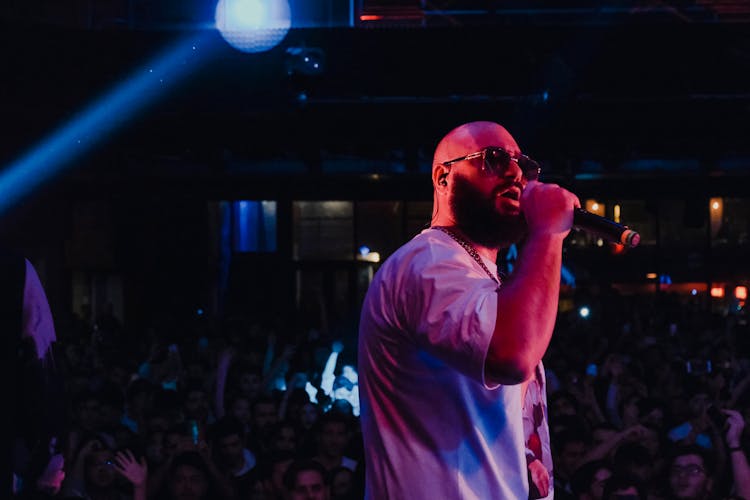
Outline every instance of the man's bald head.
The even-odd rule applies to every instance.
[[[475,121],[458,126],[449,132],[439,143],[435,151],[433,162],[433,168],[444,162],[478,151],[489,146],[499,146],[516,155],[519,151],[518,146],[513,138],[505,128],[497,123],[486,121]]]

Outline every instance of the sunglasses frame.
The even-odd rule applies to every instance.
[[[440,164],[448,167],[457,162],[470,160],[482,157],[482,170],[497,175],[503,175],[508,168],[511,161],[515,161],[521,169],[526,180],[537,180],[541,172],[541,168],[538,162],[523,154],[514,157],[506,149],[496,146],[488,146],[479,151],[468,154],[464,156],[443,162]],[[504,166],[498,168],[491,166],[487,159],[489,151],[498,152],[502,152],[507,159]]]

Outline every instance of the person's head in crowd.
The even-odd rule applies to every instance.
[[[627,428],[638,424],[640,420],[639,405],[641,399],[640,395],[632,394],[630,396],[623,400],[619,406],[619,414],[624,428]]]
[[[211,484],[211,477],[203,458],[196,452],[183,452],[175,457],[173,461],[167,476],[167,488],[169,496],[169,500],[213,500]]]
[[[715,464],[713,456],[706,450],[696,445],[676,447],[670,454],[667,467],[670,498],[682,500],[702,500],[711,498],[713,487],[713,479]]]
[[[585,464],[579,467],[573,475],[571,482],[572,490],[575,496],[576,500],[602,500],[604,489],[606,482],[612,475],[612,469],[606,461],[600,460],[596,460]]]
[[[127,414],[133,419],[142,419],[150,410],[152,406],[155,387],[151,381],[142,378],[132,381],[127,387],[126,393],[127,405]]]
[[[322,416],[318,421],[316,433],[317,453],[316,457],[319,457],[324,465],[329,464],[336,464],[330,468],[340,465],[351,436],[350,417],[337,412],[331,411]]]
[[[614,475],[606,481],[603,492],[602,500],[647,500],[647,493],[641,483],[635,478],[617,475]]]
[[[352,498],[353,486],[353,480],[354,472],[346,467],[341,466],[333,469],[328,473],[327,483],[329,486],[331,500],[347,500]]]
[[[654,467],[652,458],[648,450],[643,446],[636,442],[625,442],[618,447],[614,454],[613,461],[614,475],[628,477],[635,479],[642,484],[648,484],[654,471]]]
[[[659,430],[649,426],[641,425],[642,431],[639,436],[638,443],[647,450],[652,461],[660,462],[662,458],[662,451],[667,438],[666,439],[666,434],[660,434]]]
[[[606,357],[602,367],[602,376],[614,380],[620,380],[626,371],[626,366],[622,353],[611,353]]]
[[[219,464],[224,467],[227,472],[233,472],[242,468],[245,463],[244,451],[245,445],[245,436],[244,429],[241,423],[233,417],[227,415],[215,423],[212,429],[213,444],[217,452],[217,456]]]
[[[665,407],[663,402],[654,398],[644,398],[638,401],[639,422],[642,424],[658,431],[664,429],[665,423]]]
[[[570,393],[566,391],[559,391],[549,396],[549,413],[555,417],[570,416],[576,416],[580,414],[579,411],[578,404],[574,396]]]
[[[93,391],[87,390],[73,398],[73,410],[75,423],[84,431],[91,432],[98,431],[100,419],[100,402],[96,395]]]
[[[183,402],[183,396],[175,390],[165,389],[161,387],[156,387],[153,396],[152,408],[154,413],[160,414],[166,418],[169,427],[183,418],[182,410]]]
[[[201,425],[205,425],[208,420],[209,414],[209,410],[208,395],[201,381],[191,381],[185,389],[183,407],[183,412],[186,420],[194,420]]]
[[[119,423],[112,431],[111,434],[114,443],[115,449],[119,449],[134,448],[139,440],[137,435],[128,427]]]
[[[603,422],[593,426],[591,430],[591,435],[592,447],[598,446],[606,442],[611,442],[617,436],[619,432],[615,426],[607,422]]]
[[[320,408],[316,405],[308,400],[299,408],[298,418],[298,422],[301,428],[306,431],[310,430],[314,427],[320,416]]]
[[[337,413],[346,417],[351,418],[354,416],[354,412],[352,404],[346,399],[336,399],[331,402],[329,413]]]
[[[570,428],[556,434],[552,440],[552,448],[555,455],[553,462],[555,465],[555,474],[561,478],[570,479],[584,456],[587,446],[587,437],[580,429]]]
[[[691,417],[691,421],[695,422],[703,418],[711,402],[708,394],[701,388],[696,391],[689,399],[689,408]]]
[[[281,421],[283,422],[278,422],[272,426],[269,433],[270,439],[269,448],[269,452],[282,452],[280,451],[296,452],[297,448],[297,432],[296,427],[291,421]]]
[[[167,413],[159,410],[152,410],[145,416],[145,430],[147,433],[160,432],[165,433],[172,425],[172,421]]]
[[[97,493],[111,489],[114,485],[117,478],[116,471],[114,465],[114,453],[110,450],[102,446],[86,455],[84,459],[85,469],[85,479],[87,492],[91,494]]]
[[[191,437],[190,430],[187,425],[188,424],[176,424],[166,431],[164,435],[164,451],[167,456],[173,457],[179,454],[187,448],[191,442]]]
[[[210,379],[209,375],[211,371],[211,368],[207,360],[196,356],[193,356],[185,362],[185,374],[189,380],[201,380],[206,381]]]
[[[165,442],[166,432],[159,430],[153,430],[147,434],[145,445],[145,455],[148,464],[151,470],[156,470],[157,467],[165,463],[167,456]]]
[[[310,396],[304,388],[299,388],[297,389],[288,389],[286,413],[283,417],[292,420],[298,424],[298,419],[302,406],[310,402]]]
[[[263,480],[264,490],[270,500],[283,500],[285,497],[284,477],[287,470],[297,457],[295,453],[287,451],[279,451],[268,454],[259,465],[259,472]]]
[[[106,365],[107,369],[106,376],[107,380],[112,383],[123,392],[125,391],[130,381],[130,378],[136,367],[129,356],[115,356],[111,356]]]
[[[237,497],[243,500],[274,500],[274,498],[267,492],[263,476],[261,475],[259,467],[255,467],[247,474],[246,479],[238,488]]]
[[[278,409],[276,401],[270,397],[260,397],[254,401],[251,408],[252,418],[252,430],[257,435],[261,435],[269,430],[278,420]]]
[[[289,466],[284,476],[284,484],[288,500],[326,500],[330,499],[328,486],[325,482],[327,472],[323,466],[314,460],[293,461]]]
[[[254,364],[246,363],[239,363],[235,371],[236,375],[236,391],[244,395],[250,401],[257,399],[262,394],[262,383],[263,377],[261,367]]]
[[[120,388],[110,383],[106,383],[98,390],[99,411],[98,428],[106,431],[110,433],[119,425],[123,412],[125,400]]]
[[[234,393],[229,399],[228,414],[238,420],[246,430],[250,430],[251,420],[251,402],[249,398],[242,393]]]

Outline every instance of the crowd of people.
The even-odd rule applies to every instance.
[[[344,346],[324,333],[310,329],[294,336],[278,325],[265,327],[245,318],[233,318],[217,326],[196,317],[186,324],[169,319],[142,336],[129,335],[114,321],[60,332],[54,355],[66,383],[67,433],[56,445],[62,460],[48,462],[30,459],[20,496],[91,499],[209,499],[362,498],[364,478],[362,440],[353,403],[358,381],[355,368],[336,359]],[[555,335],[545,359],[555,498],[585,500],[620,498],[679,499],[750,498],[750,472],[746,458],[745,420],[750,414],[750,333],[742,311],[711,312],[703,298],[663,294],[625,297],[610,292],[584,295],[592,315],[583,319],[575,309],[559,315]],[[613,495],[627,490],[632,496]]]

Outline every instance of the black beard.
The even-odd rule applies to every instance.
[[[464,177],[454,174],[453,187],[453,195],[450,203],[457,225],[471,240],[480,245],[489,248],[505,248],[521,240],[526,233],[527,226],[523,214],[505,214],[499,213],[495,205],[494,195],[487,197],[476,188]]]

